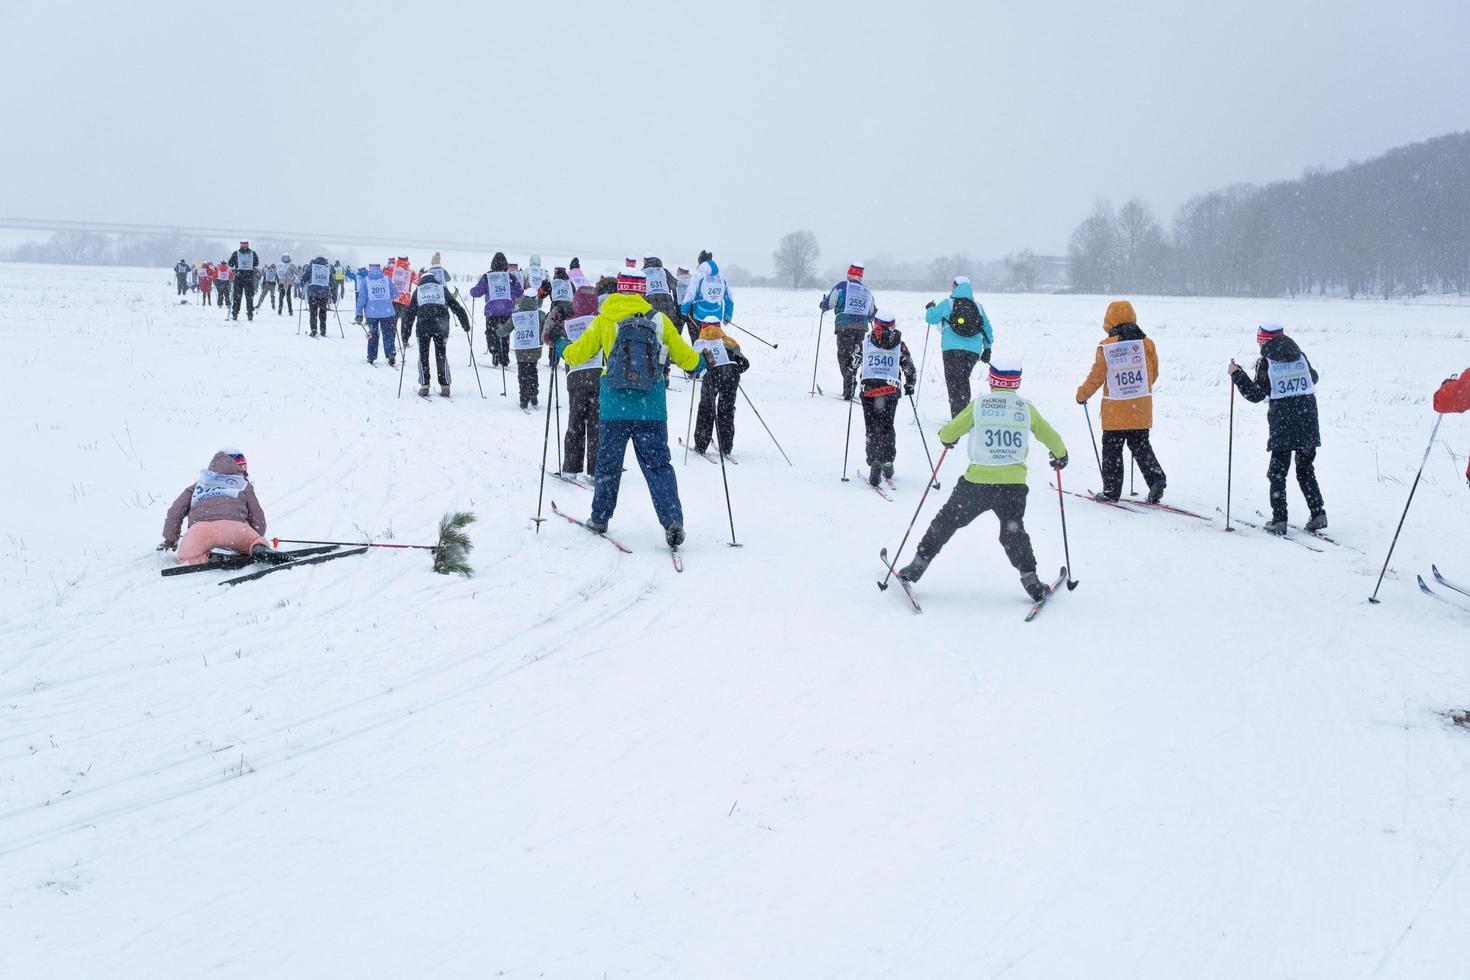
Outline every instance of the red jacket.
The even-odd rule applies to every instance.
[[[1441,413],[1463,413],[1470,409],[1470,368],[1459,375],[1446,380],[1434,395],[1433,402],[1434,411]]]
[[[413,288],[418,282],[419,278],[407,261],[396,261],[390,266],[385,266],[384,271],[393,281],[398,288],[398,292],[394,299],[395,303],[407,307],[410,302]],[[407,275],[406,286],[401,281],[405,271]]]

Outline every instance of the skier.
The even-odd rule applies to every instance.
[[[375,364],[380,336],[389,366],[395,366],[396,318],[395,298],[396,288],[378,263],[374,263],[364,272],[359,273],[355,304],[355,322],[361,324],[366,320],[368,335],[367,360],[368,364]]]
[[[579,257],[574,256],[570,261],[568,268],[569,272],[569,276],[575,287],[580,288],[585,285],[592,285],[581,268]]]
[[[719,316],[722,322],[728,322],[733,315],[734,303],[728,284],[720,273],[717,265],[709,252],[702,252],[697,274],[692,280],[680,304],[680,313],[694,323],[701,323],[711,314]]]
[[[487,350],[492,356],[492,363],[497,366],[508,366],[509,359],[510,318],[523,291],[519,278],[510,274],[508,262],[503,252],[496,252],[492,259],[490,271],[483,274],[471,289],[471,297],[484,298],[485,335]]]
[[[289,253],[283,253],[276,265],[276,270],[278,286],[278,298],[276,309],[279,315],[294,314],[293,294],[296,270]]]
[[[261,263],[258,255],[250,246],[248,241],[241,241],[238,248],[229,258],[229,266],[232,271],[233,289],[233,298],[231,320],[238,320],[242,300],[246,303],[247,321],[253,320],[258,272]]]
[[[209,306],[211,302],[211,294],[214,274],[212,265],[207,261],[199,264],[197,276],[202,305]]]
[[[346,273],[341,260],[334,260],[332,264],[332,303],[334,307],[340,304],[345,288]]]
[[[706,367],[705,380],[700,395],[697,419],[693,435],[694,447],[701,455],[706,452],[716,428],[721,455],[728,456],[733,452],[736,400],[742,375],[751,366],[736,341],[724,334],[719,317],[711,314],[703,320],[699,339],[691,346],[702,354]]]
[[[1433,410],[1439,413],[1462,413],[1470,411],[1470,368],[1466,371],[1445,380],[1433,397]],[[1470,466],[1467,466],[1466,479],[1470,486]]]
[[[1285,335],[1283,325],[1268,322],[1258,328],[1257,339],[1261,352],[1253,378],[1232,360],[1228,366],[1230,379],[1248,401],[1255,403],[1269,399],[1268,416],[1270,464],[1268,470],[1272,519],[1264,525],[1264,531],[1284,536],[1288,529],[1288,504],[1285,485],[1294,454],[1298,482],[1309,509],[1309,518],[1304,527],[1309,532],[1325,529],[1328,525],[1323,499],[1315,473],[1315,456],[1321,443],[1315,386],[1319,376],[1295,341]]]
[[[534,296],[538,308],[541,301],[549,295],[550,287],[549,279],[542,264],[540,255],[532,254],[525,275],[525,291],[530,293]]]
[[[417,277],[412,269],[407,256],[399,256],[385,267],[385,273],[389,275],[398,291],[395,301],[398,315],[401,321],[406,312],[411,299],[413,288],[417,282]]]
[[[641,270],[625,268],[617,279],[617,293],[606,298],[601,310],[576,342],[560,341],[558,354],[573,368],[602,354],[607,362],[600,379],[597,475],[594,497],[588,526],[597,533],[605,533],[617,505],[625,453],[631,439],[668,545],[676,549],[685,539],[682,507],[668,445],[666,389],[662,382],[661,349],[665,349],[678,366],[697,375],[705,369],[703,359],[685,341],[674,321],[654,310],[644,297],[647,282]]]
[[[679,304],[673,291],[674,286],[667,271],[657,256],[646,256],[643,261],[643,270],[647,283],[646,299],[653,308],[668,317],[677,324],[680,322]],[[690,332],[692,339],[698,339],[698,328]]]
[[[599,442],[599,410],[600,374],[605,361],[600,350],[587,360],[576,365],[567,364],[568,417],[564,443],[562,472],[570,476],[582,472],[584,456],[586,475],[595,479],[597,454]],[[595,301],[590,312],[571,316],[559,315],[555,308],[548,320],[548,335],[552,348],[551,357],[554,371],[557,359],[556,352],[565,340],[568,345],[578,342],[596,316]],[[590,297],[592,291],[590,286],[585,288]]]
[[[989,362],[994,338],[991,324],[983,308],[975,299],[970,279],[964,275],[953,278],[950,296],[943,300],[927,303],[925,317],[928,324],[940,326],[942,331],[941,350],[951,417],[957,416],[971,401],[970,375],[978,361]]]
[[[682,266],[678,266],[675,272],[675,290],[676,298],[682,303],[692,278],[690,271]]]
[[[331,296],[331,266],[323,256],[317,256],[302,269],[301,282],[307,298],[311,337],[326,337],[326,315],[330,308]]]
[[[227,264],[227,260],[222,259],[215,267],[214,274],[217,296],[217,305],[221,307],[228,307],[230,303],[232,274],[232,268]]]
[[[447,288],[450,284],[451,277],[442,265],[441,253],[436,251],[432,254],[430,266],[421,273],[421,278],[431,276]]]
[[[516,300],[516,309],[511,318],[512,332],[510,338],[510,345],[515,354],[520,407],[524,411],[539,405],[539,379],[538,366],[545,323],[545,316],[539,309],[538,290],[528,289]]]
[[[824,294],[819,304],[819,310],[835,310],[834,328],[837,358],[842,377],[844,401],[852,399],[856,385],[857,353],[863,343],[876,311],[875,299],[862,281],[865,269],[862,263],[854,262],[849,267],[846,278]]]
[[[163,539],[157,550],[176,550],[178,564],[200,564],[206,562],[212,549],[224,548],[262,560],[279,561],[287,559],[271,548],[263,536],[267,528],[266,519],[249,478],[246,458],[240,450],[228,447],[214,454],[209,466],[201,472],[197,481],[184,489],[169,508],[163,529]],[[188,531],[180,537],[186,515],[189,521]]]
[[[416,321],[419,327],[419,395],[427,398],[429,394],[429,348],[432,341],[441,397],[450,397],[450,371],[446,356],[446,343],[450,327],[449,314],[453,313],[468,336],[471,330],[467,312],[445,286],[434,279],[425,279],[418,284],[402,315],[401,340],[406,347]]]
[[[869,468],[868,483],[875,487],[879,485],[881,475],[893,479],[896,454],[895,418],[899,401],[899,387],[902,373],[903,395],[912,395],[916,379],[916,372],[911,356],[892,315],[880,311],[874,314],[872,330],[860,346],[854,349],[849,370],[863,382],[861,400],[865,430],[865,457]]]
[[[277,263],[265,263],[262,275],[262,282],[261,293],[256,302],[257,307],[263,307],[261,300],[268,295],[271,309],[276,309],[276,295],[278,283]]]
[[[1100,386],[1103,391],[1101,422],[1103,432],[1101,454],[1103,490],[1095,496],[1100,501],[1116,502],[1121,498],[1124,472],[1122,452],[1126,442],[1148,485],[1147,501],[1154,504],[1161,500],[1167,483],[1165,473],[1151,445],[1150,432],[1152,425],[1152,388],[1158,377],[1158,359],[1154,343],[1137,325],[1135,312],[1130,302],[1121,300],[1109,303],[1102,326],[1107,337],[1097,346],[1092,370],[1076,392],[1076,401],[1083,405]]]
[[[996,358],[989,364],[989,393],[973,401],[939,431],[939,439],[950,449],[968,432],[969,467],[922,537],[911,562],[897,573],[904,582],[915,583],[954,534],[987,510],[994,511],[999,522],[999,541],[1014,568],[1021,573],[1021,585],[1032,599],[1039,602],[1049,591],[1036,575],[1036,560],[1024,523],[1027,495],[1027,460],[1030,437],[1034,436],[1050,450],[1050,466],[1060,471],[1069,460],[1064,442],[1033,405],[1018,394],[1022,376],[1020,360]]]
[[[173,269],[176,280],[177,290],[177,296],[185,297],[188,290],[188,276],[190,269],[189,265],[181,258]]]

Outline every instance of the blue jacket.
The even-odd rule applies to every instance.
[[[964,337],[955,332],[948,321],[952,310],[952,299],[960,297],[974,300],[972,285],[963,281],[955,286],[950,296],[926,310],[925,319],[930,324],[943,324],[941,350],[962,350],[980,353],[993,346],[993,331],[991,323],[983,307],[977,302],[982,322],[980,332],[973,337]]]
[[[702,320],[704,316],[714,315],[719,316],[722,321],[729,321],[733,315],[734,305],[729,285],[722,277],[714,260],[710,259],[700,265],[680,303],[680,312],[697,320]],[[724,288],[723,302],[718,304],[706,302],[701,296],[701,288],[706,279],[713,281],[717,280]]]
[[[838,312],[835,318],[834,328],[855,327],[867,328],[876,311],[876,304],[870,291],[866,312],[863,316],[851,315]],[[841,311],[844,307],[846,300],[848,280],[837,284],[824,296],[819,305],[819,309]]]
[[[360,317],[365,316],[370,319],[387,319],[396,317],[397,311],[394,305],[398,292],[390,277],[385,276],[381,270],[370,270],[365,276],[357,281],[356,298],[356,315]],[[368,298],[371,285],[380,280],[385,280],[388,288],[387,299],[374,302]]]

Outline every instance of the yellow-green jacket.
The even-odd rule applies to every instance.
[[[1013,485],[1026,483],[1028,466],[1023,462],[1000,466],[971,464],[965,474],[965,479],[972,483],[986,485]],[[1060,436],[1041,415],[1036,406],[1028,401],[1031,421],[1031,434],[1046,446],[1053,455],[1060,457],[1066,455],[1066,448]],[[944,444],[951,445],[957,443],[974,428],[974,403],[973,399],[960,413],[940,430],[939,437]]]
[[[577,341],[560,348],[561,357],[570,365],[584,363],[600,350],[605,361],[612,351],[617,334],[617,324],[628,317],[651,312],[653,308],[643,296],[633,293],[616,293],[606,297],[598,314]],[[608,386],[604,367],[600,389],[599,418],[606,420],[642,420],[667,421],[666,390],[662,383],[657,383],[647,392],[617,390]],[[661,323],[660,338],[674,364],[687,371],[701,373],[703,361],[699,353],[688,344],[682,333],[667,316],[660,313],[655,315]]]

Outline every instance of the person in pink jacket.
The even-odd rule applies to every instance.
[[[281,560],[281,553],[270,547],[265,538],[266,520],[249,478],[246,457],[237,449],[227,447],[217,452],[195,483],[185,488],[169,508],[163,530],[163,541],[157,550],[177,550],[180,564],[199,564],[206,561],[212,549],[223,548],[264,561]],[[190,521],[187,533],[180,535],[186,515]]]

